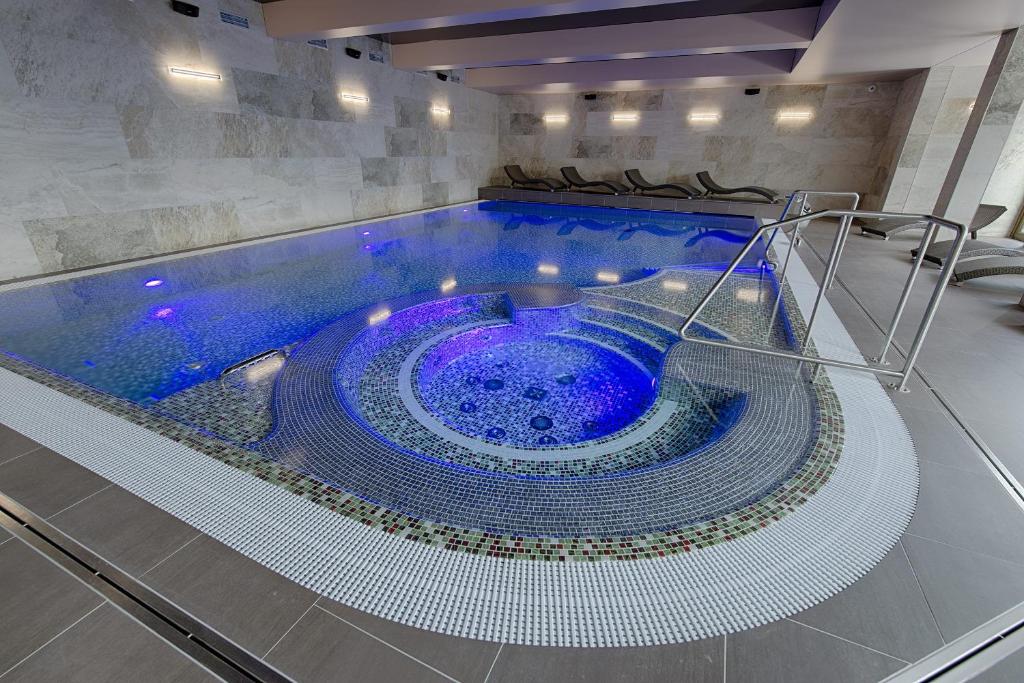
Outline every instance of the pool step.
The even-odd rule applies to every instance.
[[[581,319],[578,326],[566,331],[565,336],[579,337],[612,349],[632,358],[643,365],[650,373],[655,374],[659,371],[664,354],[664,350],[640,338],[613,327]]]
[[[594,305],[590,305],[583,309],[581,319],[606,327],[610,328],[640,340],[663,351],[679,340],[678,334],[674,330],[665,328],[657,323],[635,315]]]

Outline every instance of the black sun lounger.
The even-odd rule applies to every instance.
[[[969,260],[957,264],[954,270],[953,282],[958,283],[977,278],[1001,275],[1024,275],[1024,258],[1017,256],[996,256]]]
[[[980,205],[969,228],[972,240],[964,244],[961,254],[962,259],[986,256],[1024,256],[1024,249],[977,240],[977,231],[985,227],[993,222],[1006,211],[1006,207],[993,205]],[[924,259],[941,267],[952,248],[955,240],[944,240],[934,242],[925,253]],[[919,249],[915,248],[910,251],[913,257],[917,256]]]
[[[638,169],[630,169],[625,171],[625,175],[627,179],[639,193],[669,190],[677,192],[688,198],[699,196],[702,192],[685,183],[675,183],[653,184],[645,180]]]
[[[861,225],[861,234],[871,234],[887,239],[893,235],[909,230],[917,228],[923,229],[927,227],[927,222],[918,219],[888,218]],[[989,225],[997,219],[1008,209],[1004,206],[980,204],[968,229],[974,239],[978,231]],[[953,241],[941,241],[933,244],[932,249],[944,244],[943,248],[925,255],[936,255],[943,258],[948,252]]]
[[[773,203],[779,199],[779,194],[775,191],[767,188],[755,186],[749,186],[734,188],[729,188],[719,185],[712,179],[707,171],[701,171],[696,174],[697,179],[702,186],[706,188],[708,195],[724,195],[744,193],[758,195]]]
[[[603,188],[608,190],[617,195],[629,193],[629,188],[623,184],[613,180],[588,181],[582,178],[574,166],[560,168],[563,176],[572,188]]]
[[[561,181],[553,178],[535,177],[537,178],[527,176],[519,165],[507,165],[503,167],[511,181],[513,188],[521,186],[534,186],[541,185],[553,192],[566,189],[566,185]]]

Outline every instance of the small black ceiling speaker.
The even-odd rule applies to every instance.
[[[595,93],[589,93],[584,95],[584,100],[587,100],[592,101],[597,99],[597,94]]]
[[[760,94],[760,88],[748,88],[744,90],[744,94],[750,96],[756,95]]]
[[[346,55],[354,59],[359,59],[362,53],[360,50],[350,47],[346,47],[344,51]]]
[[[447,81],[449,78],[448,74],[447,74],[440,72],[436,72],[436,76],[439,80],[443,81]]]
[[[171,5],[173,11],[190,17],[198,17],[199,13],[199,8],[198,6],[177,0],[172,0]]]

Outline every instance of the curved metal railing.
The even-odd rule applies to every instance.
[[[755,232],[680,327],[679,334],[682,340],[814,364],[813,382],[821,365],[865,371],[898,379],[897,390],[905,392],[910,375],[968,235],[967,228],[962,224],[929,215],[903,214],[888,212],[865,211],[854,208],[822,210],[764,225]],[[800,227],[820,218],[840,218],[839,225],[811,313],[806,324],[806,332],[798,352],[782,351],[734,342],[686,336],[686,332],[722,287],[725,282],[765,234],[793,228],[786,260],[778,280],[780,293]],[[832,283],[854,218],[868,218],[872,219],[899,218],[917,219],[928,224],[901,295],[883,346],[873,365],[807,355],[808,344],[825,292]],[[887,369],[885,358],[905,309],[924,257],[940,226],[954,230],[957,235],[908,352],[905,364],[901,370]],[[782,215],[787,215],[798,193],[793,193]],[[800,206],[805,206],[807,197],[814,193],[805,191]],[[843,194],[853,197],[856,193],[817,193],[834,195]]]

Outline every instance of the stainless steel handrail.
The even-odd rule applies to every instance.
[[[962,224],[929,215],[913,215],[852,209],[828,209],[768,224],[759,228],[744,246],[686,319],[678,332],[682,340],[814,364],[813,382],[821,365],[866,371],[899,379],[898,390],[904,392],[926,336],[968,235],[967,228]],[[940,225],[957,231],[957,236],[915,335],[902,370],[893,370],[878,366],[810,356],[806,352],[822,299],[828,287],[834,279],[839,260],[851,228],[853,218],[914,218],[927,222],[927,228],[921,242],[918,253],[902,293],[884,344],[877,361],[882,364],[902,316],[923,261],[923,255],[931,245]],[[806,326],[806,331],[799,353],[773,350],[734,342],[686,336],[686,332],[731,275],[765,234],[793,227],[795,231],[787,252],[787,261],[778,280],[780,295],[799,225],[829,217],[840,218],[839,227],[832,245],[825,272]],[[793,193],[786,208],[787,213],[797,193]]]
[[[851,200],[850,210],[858,210],[861,194],[854,192],[825,191],[805,190],[797,190],[790,194],[778,221],[785,221],[788,217],[793,205],[799,196],[798,209],[798,216],[808,215],[811,211],[807,201],[809,197],[826,197],[845,198]],[[807,224],[806,220],[794,226],[793,233],[782,272],[779,277],[780,282],[784,280],[786,272],[794,246],[799,244],[800,237],[798,232]],[[778,232],[778,227],[773,232],[766,245],[766,250],[771,246]],[[837,258],[841,258],[842,251],[845,246],[846,237],[844,237]],[[825,288],[831,288],[834,280],[834,272],[832,279],[825,283]],[[846,219],[847,228],[852,219]]]

